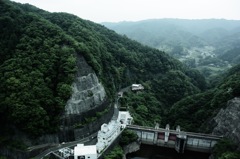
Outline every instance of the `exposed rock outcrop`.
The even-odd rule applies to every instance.
[[[77,68],[78,66],[77,76],[72,86],[73,90],[73,93],[70,99],[69,99],[65,108],[65,114],[79,114],[83,112],[87,111],[103,103],[104,98],[105,100],[106,94],[105,89],[99,81],[96,75],[92,69],[87,63],[83,57],[79,55],[77,57]]]
[[[73,93],[65,108],[66,112],[66,114],[78,114],[89,110],[101,104],[103,101],[106,95],[105,91],[101,83],[99,83],[98,79],[95,73],[90,73],[86,76],[77,77],[76,81],[73,84]]]
[[[227,106],[225,109],[221,109],[214,119],[215,125],[216,125],[213,130],[213,134],[220,135],[222,135],[226,137],[231,139],[239,145],[239,149],[240,147],[240,98],[237,98],[237,97],[233,99],[229,101],[228,100]]]
[[[29,146],[42,144],[49,143],[58,143],[72,141],[83,137],[91,133],[98,131],[99,127],[104,123],[108,122],[111,118],[113,114],[113,108],[107,99],[105,90],[103,86],[99,81],[95,73],[91,67],[87,63],[83,56],[77,54],[77,71],[76,75],[75,80],[72,85],[73,92],[65,107],[65,111],[61,117],[61,123],[59,132],[54,134],[47,134],[40,137],[34,140],[28,139],[30,138],[22,134],[21,137],[25,142]],[[106,110],[106,109],[110,110],[105,114],[103,116],[99,117],[97,121],[89,123],[84,125],[80,128],[75,126],[83,123],[84,119],[88,117],[95,116],[96,112],[100,112]]]
[[[126,155],[129,153],[135,152],[139,150],[140,150],[140,146],[141,144],[140,143],[136,141],[137,142],[133,142],[127,145],[123,148],[124,154],[123,159],[126,159]]]
[[[88,64],[84,58],[84,57],[78,54],[77,57],[77,72],[75,80],[72,86],[73,92],[71,97],[68,101],[65,107],[65,112],[62,118],[62,135],[60,141],[69,141],[77,139],[87,134],[93,133],[94,131],[98,131],[98,127],[100,127],[104,122],[108,122],[107,119],[110,120],[113,113],[111,110],[109,113],[104,115],[104,120],[98,120],[95,124],[91,126],[91,124],[82,126],[82,128],[75,130],[76,125],[82,124],[86,118],[93,117],[96,112],[100,112],[106,110],[104,109],[109,109],[110,104],[107,99],[105,90],[103,86],[99,81],[98,78],[92,68]]]

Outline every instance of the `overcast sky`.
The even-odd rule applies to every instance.
[[[84,19],[90,20],[96,22],[108,22],[131,21],[136,21],[148,19],[170,18],[193,19],[208,19],[212,18],[219,19],[229,19],[240,20],[240,0],[12,0],[21,3],[28,3],[33,5],[39,8],[52,12],[65,12],[74,14]]]

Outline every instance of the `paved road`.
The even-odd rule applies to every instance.
[[[68,147],[72,147],[78,144],[79,143],[84,143],[86,145],[91,145],[96,144],[96,140],[97,132],[93,134],[92,134],[89,136],[80,140],[75,141],[71,142],[69,142],[62,144],[55,144],[55,146],[53,146],[53,147],[46,150],[40,154],[34,157],[34,159],[41,159],[46,156],[50,154],[52,152],[54,152],[62,148]],[[118,106],[118,102],[119,98],[117,93],[116,95],[116,99],[117,98],[116,102],[114,104],[114,113],[112,119],[113,120],[117,120],[118,116],[118,111],[119,113]],[[124,88],[119,91],[121,92],[125,92],[129,90],[130,89],[130,85],[129,87]],[[36,147],[31,147],[34,148]]]
[[[50,154],[50,153],[58,150],[62,148],[68,147],[72,147],[78,144],[79,143],[85,143],[89,144],[90,142],[90,144],[94,141],[96,140],[97,133],[95,133],[87,137],[80,140],[75,141],[71,142],[68,142],[63,144],[59,144],[51,148],[46,150],[40,154],[34,157],[34,159],[41,159],[46,156]]]

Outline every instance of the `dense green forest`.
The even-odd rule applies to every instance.
[[[182,125],[184,129],[189,130],[194,130],[198,132],[205,131],[207,132],[212,130],[207,130],[207,121],[213,118],[220,109],[226,107],[227,101],[236,97],[240,97],[240,65],[237,65],[229,70],[217,86],[205,92],[191,96],[185,98],[181,100],[173,105],[169,112],[169,121],[171,121],[172,125]]]
[[[55,26],[39,16],[32,14],[28,14],[7,1],[1,1],[0,9],[1,15],[0,22],[1,28],[0,39],[1,57],[0,70],[1,76],[0,81],[0,87],[1,91],[0,96],[1,99],[0,106],[1,125],[8,128],[12,124],[16,125],[23,130],[31,134],[38,135],[48,132],[56,132],[56,127],[50,126],[57,124],[59,119],[60,114],[64,108],[66,100],[71,96],[71,85],[75,75],[76,69],[76,61],[75,57],[76,51],[76,47],[74,44],[74,40],[62,32],[60,28]]]
[[[237,149],[238,145],[230,140],[228,139],[223,139],[220,141],[215,145],[212,153],[214,158],[219,159],[239,159],[240,157],[240,151],[238,150]]]
[[[131,91],[124,93],[124,97],[120,99],[121,105],[127,107],[133,115],[135,124],[152,126],[159,122],[162,128],[168,123],[172,126],[181,125],[183,130],[200,131],[212,131],[207,127],[203,126],[209,119],[217,113],[219,109],[225,106],[228,100],[240,95],[240,78],[239,70],[240,66],[233,67],[229,72],[217,77],[212,86],[207,85],[205,77],[196,70],[188,67],[164,52],[141,44],[122,35],[119,35],[103,26],[66,13],[50,13],[27,4],[23,5],[5,0],[0,1],[0,53],[1,57],[0,62],[0,124],[1,128],[0,135],[0,146],[5,145],[17,129],[33,137],[35,137],[50,133],[56,133],[58,130],[61,116],[64,112],[66,103],[72,92],[72,84],[75,78],[77,70],[81,71],[82,68],[76,68],[77,55],[83,55],[87,62],[94,70],[106,90],[109,100],[113,103],[117,91],[134,83],[140,83],[145,87],[144,91],[136,93]],[[230,58],[223,55],[222,58]]]
[[[116,93],[120,88],[131,85],[133,83],[143,83],[149,88],[150,100],[153,100],[155,109],[159,116],[163,115],[161,110],[170,106],[182,98],[200,92],[206,88],[205,78],[197,71],[188,69],[178,61],[161,51],[144,46],[124,36],[119,35],[103,26],[66,13],[50,13],[27,4],[23,5],[5,0],[1,1],[0,10],[1,15],[0,22],[0,52],[1,56],[0,67],[1,72],[0,86],[1,90],[0,95],[0,111],[1,125],[3,129],[2,133],[10,134],[12,127],[16,127],[21,130],[31,135],[36,136],[57,131],[61,115],[64,111],[64,107],[71,94],[71,85],[74,80],[76,72],[76,55],[79,54],[84,56],[88,63],[93,68],[106,90],[109,99],[113,100]]]
[[[170,124],[173,129],[179,124],[184,131],[189,131],[211,133],[212,129],[208,122],[217,114],[220,109],[226,107],[227,101],[234,98],[240,96],[240,65],[237,65],[229,70],[227,73],[218,77],[218,83],[216,83],[214,87],[210,88],[205,91],[199,92],[192,95],[185,96],[180,92],[186,92],[189,90],[183,90],[189,88],[181,84],[181,80],[176,78],[174,82],[167,86],[168,89],[164,90],[165,85],[161,86],[157,86],[162,89],[156,92],[164,91],[164,93],[158,94],[151,94],[154,89],[150,89],[146,82],[144,86],[147,89],[142,92],[135,93],[131,92],[125,93],[125,96],[120,100],[122,105],[126,105],[126,106],[133,114],[135,124],[144,125],[149,125],[154,126],[157,122],[164,128],[166,124]],[[158,97],[161,99],[168,99],[168,102],[161,102],[164,100],[159,100]],[[154,86],[155,90],[157,88],[155,84]],[[168,105],[164,105],[163,103],[168,103]],[[166,84],[166,81],[162,82]]]

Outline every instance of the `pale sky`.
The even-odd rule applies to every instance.
[[[12,0],[21,3],[28,3],[33,5],[39,8],[52,12],[65,12],[73,14],[78,16],[81,18],[93,21],[98,23],[103,22],[135,21],[150,19],[172,18],[189,19],[209,19],[213,18],[218,19],[223,19],[240,20],[240,0]]]

